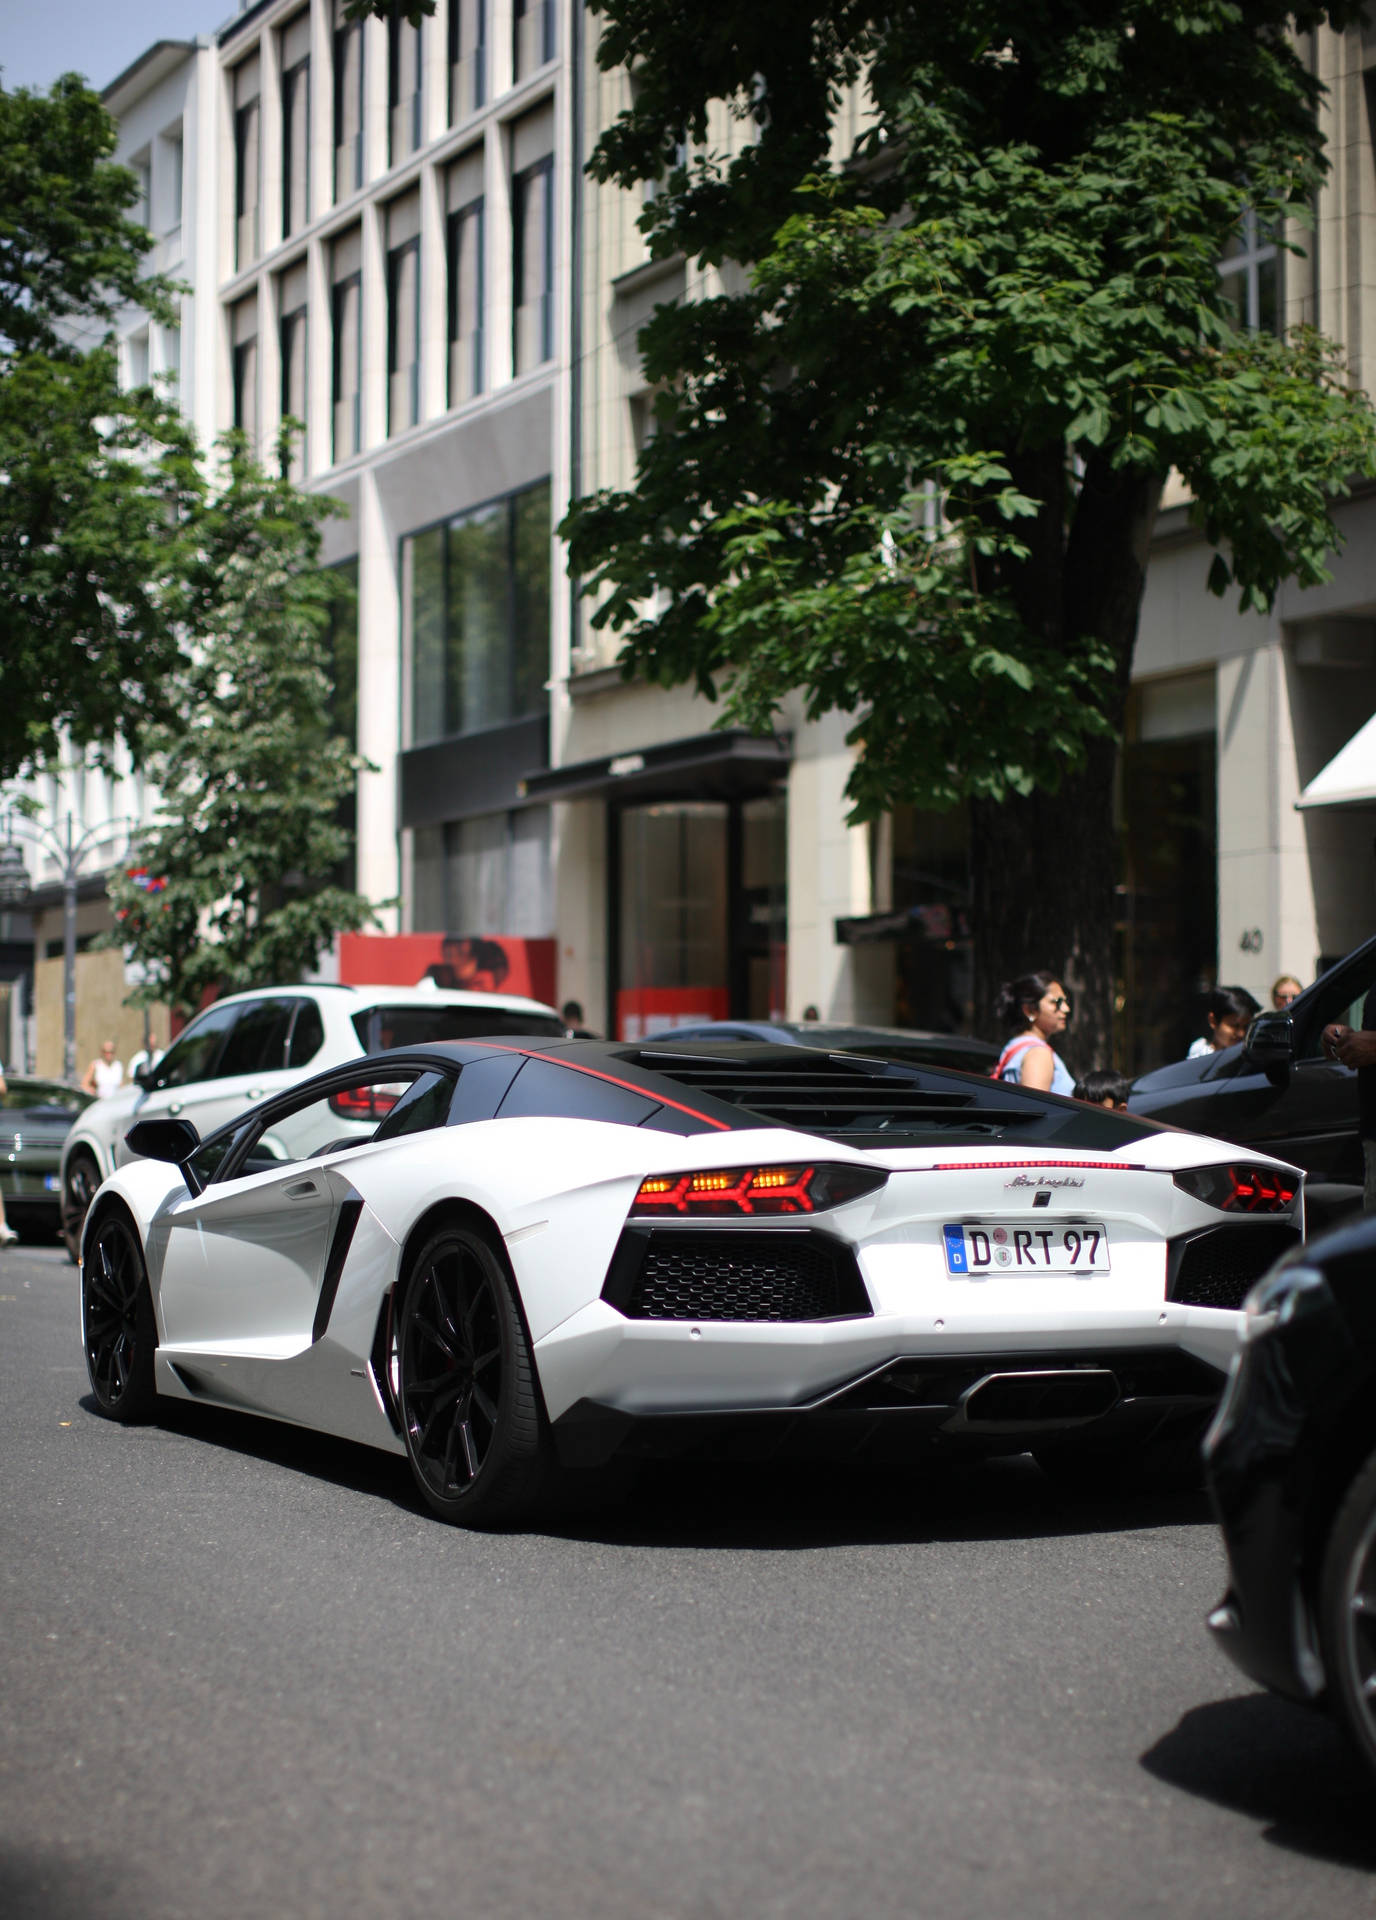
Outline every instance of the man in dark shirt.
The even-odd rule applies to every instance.
[[[1361,1030],[1356,1030],[1342,1023],[1331,1023],[1323,1029],[1322,1044],[1325,1055],[1355,1070],[1358,1076],[1359,1130],[1364,1155],[1364,1210],[1376,1213],[1376,991],[1374,987],[1363,1003]]]

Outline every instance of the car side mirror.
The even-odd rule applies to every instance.
[[[155,1081],[157,1070],[151,1062],[145,1062],[135,1069],[133,1076],[134,1081],[142,1090],[147,1091],[152,1087]]]
[[[1244,1056],[1250,1066],[1263,1072],[1290,1068],[1294,1059],[1294,1038],[1292,1017],[1287,1011],[1259,1013],[1250,1024],[1244,1043]]]
[[[189,1162],[201,1143],[198,1131],[192,1122],[180,1118],[158,1117],[136,1123],[125,1136],[125,1146],[135,1155],[169,1163],[179,1167],[190,1193],[194,1197],[204,1190],[204,1183]]]

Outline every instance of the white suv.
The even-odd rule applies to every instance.
[[[98,1185],[130,1156],[123,1139],[135,1119],[181,1115],[192,1122],[203,1137],[248,1107],[317,1071],[393,1047],[499,1035],[564,1037],[566,1027],[553,1007],[517,996],[422,988],[308,985],[246,992],[219,1000],[192,1019],[155,1066],[140,1068],[136,1084],[86,1107],[64,1142],[61,1161],[62,1231],[72,1260],[77,1259],[84,1216]]]

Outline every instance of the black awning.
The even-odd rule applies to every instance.
[[[761,737],[737,730],[723,730],[527,774],[520,784],[521,793],[530,800],[564,800],[593,797],[646,800],[675,798],[722,799],[765,793],[786,777],[791,763],[791,735],[781,734]]]

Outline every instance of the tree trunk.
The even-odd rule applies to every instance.
[[[1112,1018],[1116,971],[1114,924],[1118,853],[1113,821],[1114,743],[1096,743],[1082,772],[1067,778],[1059,790],[996,804],[976,802],[971,807],[971,852],[974,943],[975,1031],[1000,1043],[1009,1036],[999,1029],[993,1007],[1002,981],[1043,968],[1059,977],[1073,1001],[1071,1020],[1058,1049],[1076,1078],[1095,1067],[1112,1065]]]
[[[1102,693],[1102,708],[1113,727],[1113,738],[1092,742],[1083,769],[1067,775],[1059,789],[1001,803],[973,802],[971,809],[975,1031],[1002,1042],[993,1006],[1002,981],[1043,968],[1058,975],[1073,1001],[1072,1018],[1058,1049],[1077,1078],[1094,1068],[1112,1066],[1116,979],[1116,892],[1121,866],[1114,816],[1115,769],[1151,538],[1161,489],[1158,478],[1130,471],[1116,473],[1098,456],[1081,477],[1061,574],[1037,560],[1035,535],[1020,610],[1027,621],[1045,597],[1046,582],[1055,580],[1061,595],[1061,631],[1068,639],[1092,634],[1108,647],[1114,666]]]

